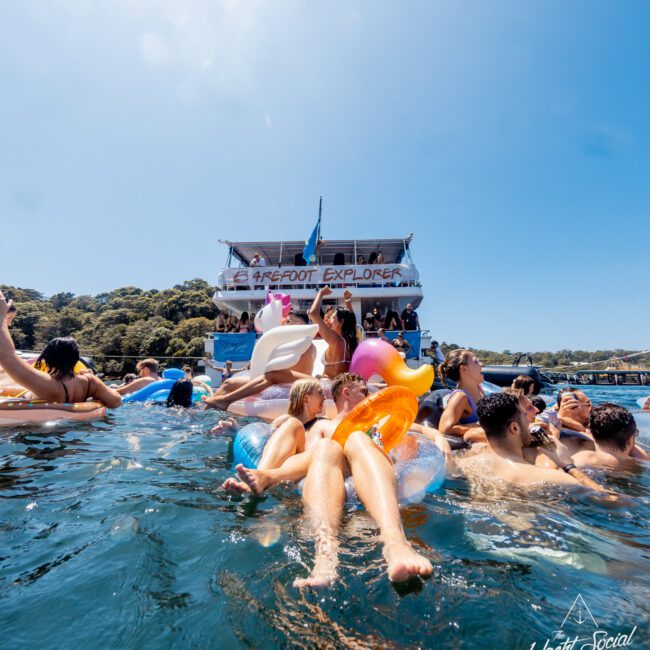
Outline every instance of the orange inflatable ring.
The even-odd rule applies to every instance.
[[[343,446],[352,432],[361,430],[371,436],[373,440],[384,452],[388,452],[400,442],[414,421],[418,411],[418,400],[413,392],[401,386],[391,386],[371,395],[351,410],[338,426],[331,438]],[[373,427],[379,423],[388,415],[388,419],[378,430],[372,431]]]

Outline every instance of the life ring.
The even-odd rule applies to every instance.
[[[436,491],[444,484],[446,474],[444,454],[427,436],[410,430],[400,443],[388,454],[394,465],[397,487],[397,497],[400,505],[420,502],[426,494]],[[246,425],[237,432],[233,445],[234,465],[240,464],[253,469],[257,468],[265,446],[272,434],[271,425],[261,422],[254,422]],[[346,500],[349,505],[360,505],[355,491],[353,479],[349,477],[345,482],[346,492]]]
[[[0,399],[0,427],[13,426],[28,423],[42,423],[61,420],[84,421],[102,418],[106,415],[106,408],[101,402],[95,401],[72,403],[63,403],[49,402],[42,400],[31,400],[16,398]]]
[[[289,395],[292,384],[286,384],[276,384],[269,387],[257,394],[231,403],[228,407],[228,412],[238,416],[253,417],[272,422],[275,418],[288,413]],[[325,398],[323,414],[331,419],[336,416],[337,411],[331,395],[331,382],[327,379],[320,379]]]
[[[350,372],[357,373],[367,380],[374,374],[380,375],[389,386],[403,386],[413,392],[418,397],[430,390],[435,377],[433,367],[427,364],[415,369],[409,368],[393,346],[380,339],[366,339],[359,344],[355,350],[350,363]]]
[[[349,435],[356,431],[362,431],[370,434],[375,443],[387,453],[399,443],[414,422],[418,409],[418,402],[416,396],[408,389],[401,386],[391,386],[371,395],[353,408],[337,427],[333,435],[332,439],[344,447]],[[385,417],[389,417],[386,422],[380,423]],[[380,427],[375,426],[381,423]]]

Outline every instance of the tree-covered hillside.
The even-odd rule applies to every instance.
[[[587,364],[597,369],[609,366],[624,368],[629,366],[650,367],[650,354],[642,355],[637,355],[638,350],[628,350],[620,349],[591,351],[563,349],[556,352],[544,351],[530,351],[534,364],[545,367],[551,371],[555,368],[560,369],[568,369],[578,364]],[[522,351],[508,350],[498,352],[481,349],[471,348],[484,365],[511,364],[516,357],[522,354]],[[442,342],[441,347],[444,353],[461,346],[456,344]],[[525,355],[521,361],[525,364]]]
[[[214,289],[203,280],[195,279],[162,291],[126,287],[94,296],[59,293],[47,298],[37,291],[4,285],[0,287],[5,296],[14,300],[18,310],[10,332],[18,349],[39,350],[52,338],[59,336],[74,336],[79,343],[83,354],[94,356],[100,371],[114,375],[132,371],[138,358],[149,357],[174,357],[179,363],[187,358],[203,356],[203,341],[206,333],[214,331],[214,320],[218,311],[211,298]]]

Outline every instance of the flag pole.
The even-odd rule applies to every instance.
[[[318,221],[319,225],[318,234],[318,239],[320,239],[321,235],[321,226],[320,228],[322,213],[322,194],[320,197],[319,206],[319,210]]]
[[[320,196],[319,205],[318,226],[318,232],[316,240],[316,248],[318,251],[319,247],[319,243],[321,238],[321,227],[322,205],[322,195]]]

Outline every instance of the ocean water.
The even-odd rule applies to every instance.
[[[435,564],[432,579],[394,586],[387,579],[374,525],[363,510],[344,514],[340,581],[322,592],[294,589],[293,578],[306,575],[313,559],[313,546],[306,533],[300,496],[289,488],[279,488],[265,499],[254,501],[226,495],[219,486],[231,473],[232,439],[208,433],[218,416],[216,412],[178,412],[131,403],[100,422],[35,429],[0,430],[0,625],[3,648],[533,648],[557,647],[565,638],[599,639],[632,634],[629,647],[649,647],[650,581],[650,480],[647,472],[599,478],[628,498],[616,504],[566,490],[498,493],[486,488],[473,495],[464,477],[451,478],[439,492],[402,511],[408,537]],[[634,409],[636,399],[650,391],[634,387],[584,387],[595,403],[611,399]],[[640,413],[641,442],[650,445],[650,418]]]

